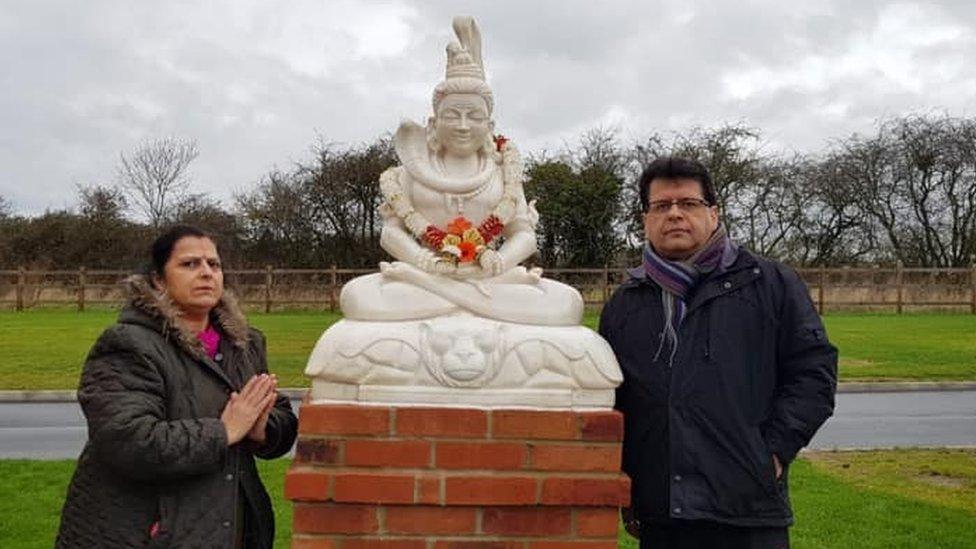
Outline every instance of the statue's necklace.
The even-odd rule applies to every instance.
[[[481,186],[471,191],[463,193],[444,193],[445,204],[445,208],[452,209],[452,202],[456,207],[457,214],[463,217],[465,202],[473,199],[489,188],[492,181],[491,178]]]
[[[488,176],[481,185],[470,191],[460,192],[443,191],[445,208],[449,210],[454,208],[459,216],[463,216],[465,202],[470,200],[483,193],[486,189],[490,187],[493,179]],[[447,170],[443,160],[439,157],[435,157],[434,167],[440,175],[447,177]],[[484,157],[480,157],[475,174],[480,174],[485,173],[486,167],[486,161]]]

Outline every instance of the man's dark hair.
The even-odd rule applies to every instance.
[[[176,243],[181,239],[187,237],[207,238],[216,243],[211,235],[196,227],[188,225],[177,225],[170,228],[155,239],[150,248],[150,263],[146,270],[147,274],[155,274],[161,277],[164,275],[164,269],[166,264],[171,256]]]
[[[692,179],[698,182],[701,188],[703,199],[711,205],[715,205],[717,200],[716,193],[710,176],[706,167],[698,161],[680,157],[669,156],[658,158],[647,165],[639,177],[638,184],[639,197],[642,213],[648,210],[649,190],[651,182],[655,179]]]

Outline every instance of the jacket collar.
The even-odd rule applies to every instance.
[[[120,320],[143,324],[159,331],[163,336],[172,341],[183,350],[195,358],[209,362],[209,358],[202,344],[195,334],[181,327],[178,320],[182,313],[168,295],[157,290],[152,284],[148,275],[132,275],[125,281],[129,295],[128,306],[120,316]],[[221,300],[211,312],[211,320],[234,347],[245,348],[249,339],[249,332],[246,319],[236,300],[232,294],[225,290]]]

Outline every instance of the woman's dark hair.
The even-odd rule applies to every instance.
[[[154,274],[161,277],[164,275],[164,269],[166,264],[171,256],[176,243],[181,239],[185,237],[190,237],[207,238],[213,241],[213,237],[204,231],[196,227],[187,225],[177,225],[170,228],[155,239],[150,248],[151,254],[150,263],[145,270],[147,274]]]
[[[642,213],[648,210],[649,190],[651,182],[655,179],[692,179],[698,182],[701,188],[703,199],[711,205],[716,204],[717,196],[710,176],[706,167],[698,161],[680,157],[669,156],[659,158],[648,164],[639,177],[638,184],[639,197]]]

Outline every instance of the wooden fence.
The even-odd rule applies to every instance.
[[[871,267],[803,268],[796,270],[810,290],[811,296],[821,314],[830,310],[874,310],[901,313],[910,310],[951,310],[976,314],[976,268],[905,268],[899,265],[892,268]],[[91,305],[118,306],[124,299],[123,281],[129,272],[120,270],[89,270],[83,267],[76,270],[0,270],[0,307],[21,310],[49,305],[73,307],[80,311]],[[230,270],[225,273],[227,284],[248,307],[267,311],[284,308],[313,308],[337,310],[339,293],[343,284],[354,277],[375,272],[375,269],[346,269],[333,266],[326,269],[280,269],[269,266],[262,269]],[[546,269],[545,276],[574,286],[582,293],[587,306],[601,306],[627,274],[624,268],[606,266],[601,268],[569,269]]]

